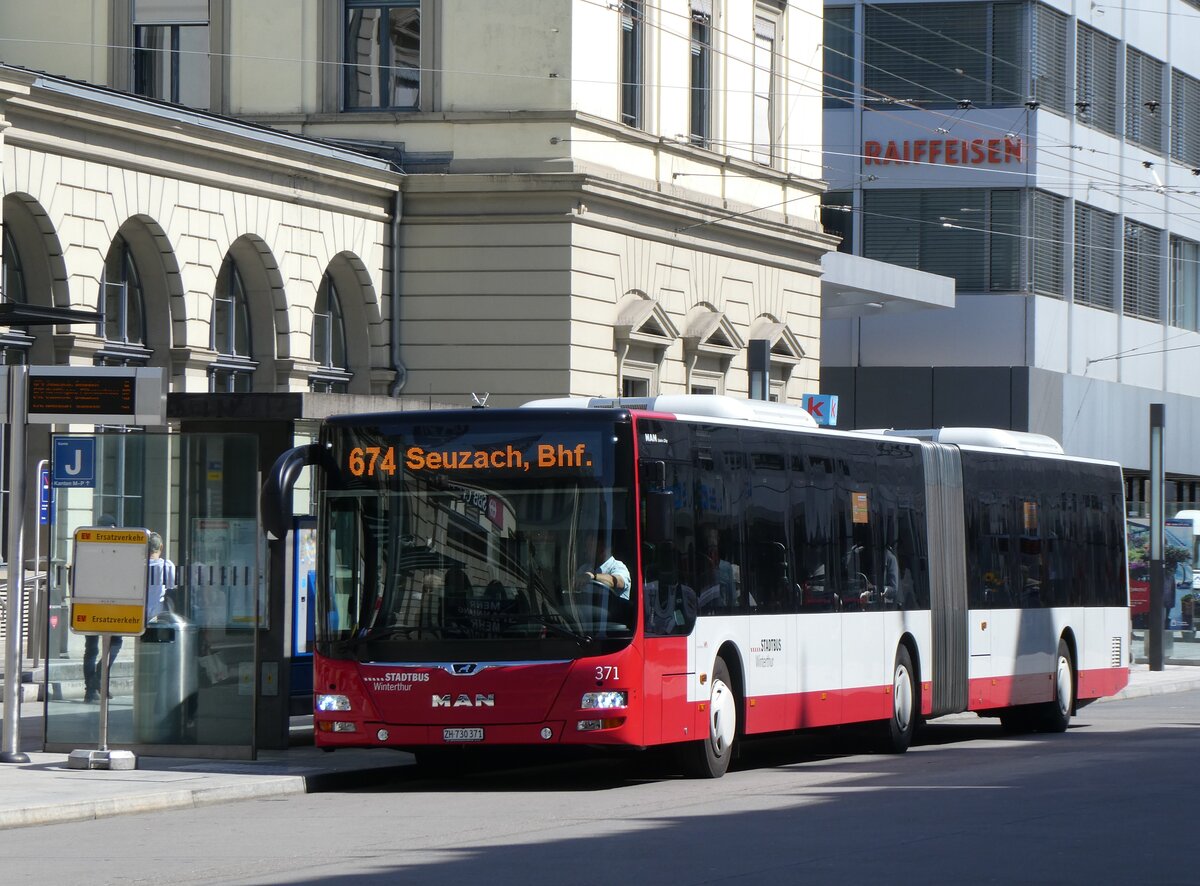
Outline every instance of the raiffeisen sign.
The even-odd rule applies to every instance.
[[[905,163],[924,163],[952,165],[991,166],[1024,164],[1027,145],[1021,136],[962,139],[945,137],[941,138],[915,138],[883,141],[875,139],[865,139],[863,146],[863,165],[868,167]]]
[[[1037,113],[1021,108],[974,108],[967,110],[904,109],[853,111],[826,111],[824,158],[831,190],[851,188],[861,183],[865,188],[934,188],[941,187],[1022,188],[1036,185],[1030,174],[1037,169],[1038,126],[1043,122]],[[1053,134],[1054,144],[1061,144],[1068,136]]]

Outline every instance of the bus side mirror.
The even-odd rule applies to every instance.
[[[260,493],[260,512],[263,527],[271,540],[283,539],[291,527],[292,515],[292,491],[302,467],[318,463],[321,445],[314,443],[288,450],[278,457],[270,470]]]
[[[662,544],[674,540],[674,510],[673,491],[664,489],[655,489],[648,492],[645,499],[645,523],[643,528],[644,540],[654,544]]]

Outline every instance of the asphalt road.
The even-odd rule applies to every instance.
[[[657,776],[651,760],[622,758],[518,767],[432,779],[414,768],[397,781],[365,791],[303,796],[0,832],[0,882],[28,884],[188,883],[419,884],[671,884],[908,883],[1194,884],[1200,881],[1195,858],[1200,839],[1200,691],[1097,704],[1082,710],[1067,735],[1010,737],[994,722],[961,716],[927,725],[918,745],[901,757],[854,755],[842,733],[749,743],[731,773],[717,782]]]

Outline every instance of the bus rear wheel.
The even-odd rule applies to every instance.
[[[1065,732],[1069,725],[1075,701],[1075,678],[1073,661],[1070,650],[1065,640],[1059,639],[1054,677],[1055,691],[1055,699],[1036,708],[1035,723],[1039,731],[1051,733]]]
[[[688,775],[700,778],[720,778],[728,769],[737,736],[738,724],[738,699],[733,687],[727,666],[722,658],[717,658],[710,683],[710,696],[708,705],[709,735],[703,740],[689,743],[682,748],[683,762]]]

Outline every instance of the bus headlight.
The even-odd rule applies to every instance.
[[[627,707],[627,692],[623,690],[611,690],[613,691],[591,692],[585,693],[582,697],[580,707],[584,709],[611,709]]]
[[[318,695],[316,699],[316,710],[325,712],[332,711],[347,711],[351,710],[351,705],[347,696],[341,695]]]

